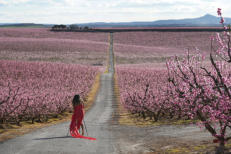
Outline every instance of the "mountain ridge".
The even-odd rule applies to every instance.
[[[172,27],[176,26],[177,27],[200,27],[200,26],[204,27],[208,26],[209,27],[215,27],[220,26],[219,21],[220,21],[220,17],[217,17],[210,14],[204,14],[206,15],[197,18],[193,18],[177,19],[160,20],[144,22],[103,22],[88,23],[80,24],[76,24],[82,26],[101,27]],[[231,24],[231,18],[225,18],[225,20],[227,24]]]
[[[218,27],[220,26],[219,21],[220,21],[220,17],[217,17],[210,14],[204,14],[206,15],[196,18],[174,19],[163,20],[149,21],[144,21],[124,22],[99,22],[79,23],[75,23],[70,25],[87,26],[94,28],[105,27]],[[27,23],[0,23],[0,27],[51,27],[56,24],[47,24]],[[231,24],[231,18],[224,18],[225,20],[225,24]]]

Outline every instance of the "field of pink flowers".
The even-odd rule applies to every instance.
[[[144,119],[148,118],[153,121],[165,120],[186,120],[190,119],[199,120],[198,125],[201,127],[205,127],[214,138],[214,142],[222,145],[226,142],[231,139],[230,134],[230,124],[231,114],[230,116],[231,107],[230,103],[231,97],[231,72],[230,65],[224,62],[211,60],[211,64],[204,63],[204,56],[197,54],[189,55],[185,54],[185,56],[181,58],[171,58],[167,63],[167,69],[160,68],[150,65],[152,64],[144,65],[117,65],[116,70],[120,96],[120,101],[127,110],[132,113],[144,118]]]
[[[26,38],[47,38],[66,39],[70,39],[83,40],[87,40],[99,42],[107,42],[108,40],[108,34],[106,33],[91,33],[83,32],[85,33],[77,32],[53,32],[49,30],[51,29],[45,28],[0,28],[0,37],[11,37],[15,38],[19,37]]]
[[[98,67],[79,65],[80,64],[65,64],[61,63],[39,62],[24,62],[14,61],[0,60],[0,123],[14,122],[19,123],[24,120],[40,120],[43,118],[47,118],[51,115],[59,114],[72,109],[71,104],[71,100],[75,94],[80,94],[82,98],[86,97],[94,81],[96,75],[99,70]]]
[[[0,59],[31,61],[55,61],[67,63],[72,63],[96,65],[105,65],[108,47],[108,34],[104,33],[88,33],[66,32],[52,32],[48,29],[42,28],[0,28]]]
[[[135,48],[136,46],[155,47],[159,46],[172,48],[172,53],[164,49],[162,53],[166,56],[172,56],[166,62],[167,69],[154,69],[148,64],[146,68],[144,64],[139,67],[129,66],[117,65],[116,69],[121,102],[127,110],[144,118],[148,117],[153,120],[157,121],[162,118],[167,119],[179,119],[183,120],[188,119],[198,120],[199,127],[204,127],[214,138],[213,143],[219,143],[219,153],[224,153],[226,143],[231,140],[230,132],[231,130],[231,89],[231,51],[230,44],[231,42],[230,27],[225,26],[220,7],[217,11],[220,21],[224,31],[218,34],[201,32],[199,33],[165,33],[162,35],[155,36],[153,32],[149,37],[143,33],[130,33],[132,34],[120,33],[128,38],[123,40],[115,39],[118,42],[115,48],[116,58],[120,60],[119,56],[136,61],[138,56],[142,57],[151,54],[142,50],[133,52],[129,51],[126,52],[117,47],[127,43]],[[182,51],[182,47],[189,48],[189,52],[177,52],[178,50]],[[135,39],[130,39],[131,36],[136,34]],[[210,46],[212,46],[212,51],[210,52]],[[141,41],[144,38],[148,39],[146,40]],[[154,52],[157,56],[158,52]]]
[[[70,103],[72,98],[75,94],[80,94],[81,97],[85,98],[89,92],[97,73],[104,68],[100,66],[89,66],[92,65],[106,65],[106,61],[108,48],[108,34],[104,33],[87,33],[65,32],[60,33],[56,32],[52,32],[44,28],[1,28],[0,31],[0,123],[14,122],[19,123],[24,120],[38,120],[50,117],[50,115],[55,115],[71,109]]]
[[[210,53],[210,38],[216,34],[213,32],[122,32],[120,33],[114,33],[114,50],[116,58],[118,64],[135,63],[158,63],[165,62],[165,60],[174,55],[183,55],[188,49],[192,52],[195,52],[196,49],[200,50],[203,53]]]
[[[157,121],[160,117],[165,112],[169,109],[167,103],[168,103],[165,99],[166,97],[164,92],[163,94],[163,90],[166,90],[167,70],[165,69],[158,69],[155,67],[150,67],[150,65],[135,66],[131,65],[121,65],[116,67],[117,76],[120,93],[120,101],[126,109],[132,113],[137,113],[145,118],[148,117],[153,120]]]

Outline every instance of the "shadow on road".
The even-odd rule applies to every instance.
[[[74,138],[70,136],[58,136],[60,137],[56,137],[42,138],[37,138],[33,140],[46,140],[53,139],[57,139],[70,138]]]

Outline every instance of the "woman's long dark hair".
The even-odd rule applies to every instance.
[[[80,97],[77,93],[77,95],[75,95],[72,101],[72,103],[73,107],[74,107],[80,104],[81,102]]]

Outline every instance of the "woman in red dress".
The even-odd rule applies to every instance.
[[[80,97],[79,95],[75,95],[72,101],[72,105],[73,105],[74,112],[72,116],[72,121],[70,127],[70,134],[73,136],[78,136],[79,134],[79,130],[81,126],[82,131],[82,135],[84,135],[83,123],[82,123],[84,115],[84,109],[83,111],[84,106],[82,100],[81,102]]]
[[[84,132],[83,122],[84,114],[84,105],[82,101],[81,100],[79,95],[75,95],[72,102],[73,107],[74,111],[73,115],[72,116],[72,120],[70,126],[70,133],[72,137],[77,138],[82,138],[92,140],[97,140],[94,138],[82,136],[84,135]],[[80,135],[79,130],[81,126],[82,131],[82,135]]]

